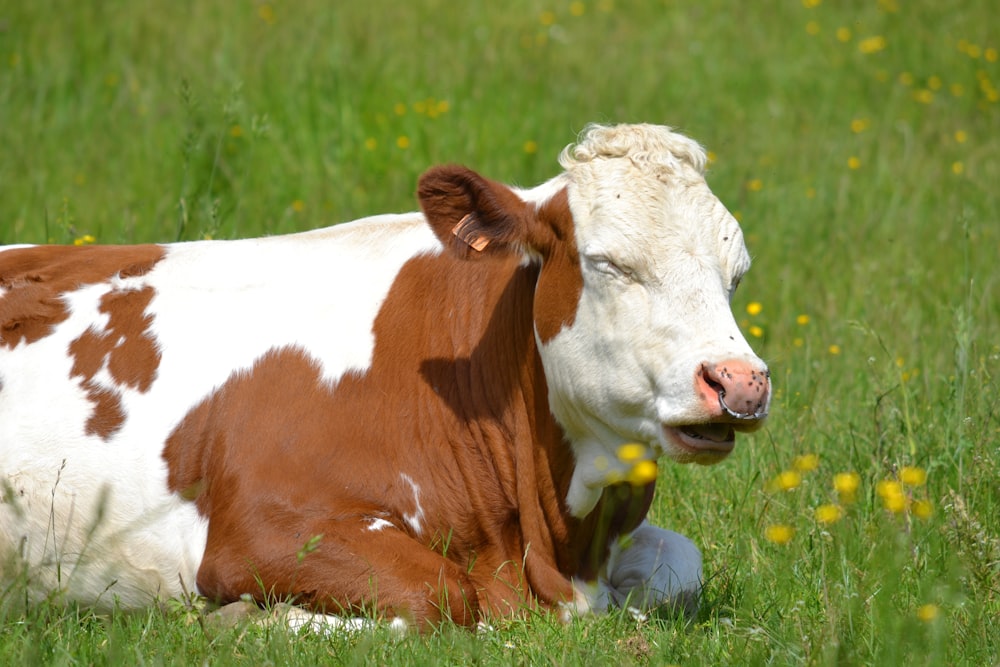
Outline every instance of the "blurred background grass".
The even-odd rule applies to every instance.
[[[653,519],[693,536],[705,548],[708,600],[697,633],[643,629],[652,644],[635,655],[615,653],[623,622],[609,626],[607,646],[574,649],[676,661],[961,662],[996,664],[1000,585],[1000,395],[996,378],[1000,364],[1000,197],[1000,70],[995,2],[765,0],[761,2],[570,0],[469,4],[438,1],[341,3],[114,0],[84,3],[6,1],[0,5],[0,243],[111,243],[245,237],[307,229],[380,212],[413,210],[416,177],[433,163],[459,162],[511,184],[532,185],[557,173],[556,154],[589,122],[652,122],[673,125],[711,150],[709,183],[742,222],[756,264],[733,303],[742,327],[772,367],[777,394],[769,428],[744,442],[728,463],[708,469],[664,465]],[[927,485],[906,492],[932,504],[930,519],[886,510],[876,482],[898,478],[902,466],[917,466],[928,473]],[[845,470],[860,473],[859,500],[834,527],[815,521],[814,508],[837,500],[830,477]],[[528,655],[578,659],[566,637],[543,627]],[[818,454],[819,468],[801,471],[801,483],[776,492],[770,481],[806,454]],[[794,527],[794,537],[782,546],[767,538],[769,525]],[[458,655],[491,649],[458,640]],[[917,614],[929,604],[942,611],[929,621]]]

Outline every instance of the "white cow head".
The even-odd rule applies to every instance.
[[[623,443],[642,443],[649,459],[664,454],[680,462],[717,463],[733,449],[735,431],[759,428],[768,410],[770,386],[767,368],[748,346],[731,313],[729,298],[751,264],[738,223],[709,189],[704,179],[705,153],[697,143],[664,127],[646,125],[590,126],[577,145],[568,147],[559,159],[566,172],[533,190],[515,193],[491,182],[463,183],[468,216],[450,210],[450,217],[463,220],[451,231],[478,252],[494,241],[542,263],[535,294],[535,328],[552,410],[573,447],[577,462],[568,500],[573,513],[582,517],[592,509],[619,462],[616,452]],[[524,200],[535,204],[521,211]]]

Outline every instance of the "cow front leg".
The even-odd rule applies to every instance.
[[[644,521],[623,543],[623,548],[613,548],[607,571],[607,584],[610,601],[619,606],[645,611],[662,607],[674,607],[692,616],[697,610],[702,581],[702,559],[700,551],[691,540],[675,532],[656,527]]]
[[[267,524],[253,526],[253,533],[235,536],[229,531],[225,540],[215,539],[211,527],[204,560],[198,574],[199,592],[220,603],[233,602],[249,595],[260,604],[289,601],[319,615],[341,617],[372,616],[393,621],[394,627],[403,622],[426,631],[446,620],[468,626],[479,621],[479,596],[475,586],[464,569],[388,522],[368,519],[355,521],[317,522],[307,530]]]

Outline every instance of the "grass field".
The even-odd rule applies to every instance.
[[[8,0],[0,5],[0,243],[110,243],[244,237],[318,227],[372,213],[413,210],[416,177],[431,164],[460,161],[495,179],[528,186],[556,174],[555,154],[588,122],[646,121],[673,125],[711,149],[710,185],[742,222],[755,265],[734,301],[737,318],[772,370],[776,392],[768,427],[742,440],[731,459],[713,469],[662,465],[652,520],[690,535],[705,551],[707,584],[702,609],[693,623],[655,617],[640,623],[620,613],[563,626],[546,616],[513,621],[481,636],[447,628],[432,636],[395,639],[382,632],[327,638],[265,629],[206,635],[198,609],[175,606],[139,615],[100,616],[55,606],[26,609],[16,590],[0,591],[0,664],[759,664],[1000,665],[1000,196],[1000,43],[994,2],[764,0],[760,2],[586,0],[462,4],[436,0],[296,3]]]

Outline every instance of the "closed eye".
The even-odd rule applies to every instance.
[[[633,278],[634,272],[630,269],[614,262],[603,256],[588,257],[588,259],[592,267],[599,272],[616,278],[630,280]]]

